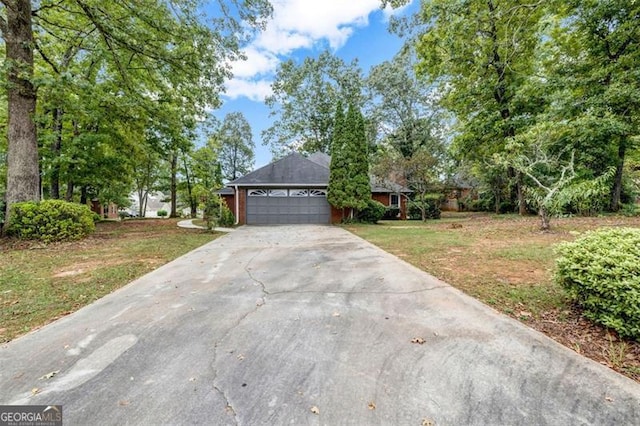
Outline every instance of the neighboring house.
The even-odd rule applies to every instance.
[[[146,194],[146,209],[143,217],[158,217],[157,213],[159,210],[163,210],[167,212],[171,212],[171,203],[166,201],[168,197],[162,191],[157,191]],[[133,192],[130,196],[131,205],[129,209],[131,213],[135,215],[139,214],[140,204],[139,196],[137,192]]]
[[[443,211],[464,211],[469,210],[469,203],[477,199],[476,184],[475,186],[473,180],[463,178],[461,174],[457,174],[453,178],[449,185],[448,190],[445,197],[441,203],[440,208]]]
[[[118,219],[118,207],[115,203],[102,204],[99,200],[95,199],[91,201],[91,211],[97,213],[101,218],[108,219]]]
[[[322,153],[315,153],[306,158],[297,152],[287,156],[228,183],[219,193],[235,216],[237,224],[325,224],[341,222],[342,212],[329,205],[327,197],[330,157]],[[398,206],[401,218],[406,218],[406,197],[400,196],[411,191],[397,184],[384,184],[379,182],[372,185],[372,198],[387,206]]]

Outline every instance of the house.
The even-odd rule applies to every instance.
[[[107,219],[118,219],[118,206],[113,203],[102,204],[98,199],[91,200],[90,210],[97,214],[102,218]]]
[[[134,192],[130,194],[129,199],[131,201],[130,212],[135,215],[139,215],[141,201],[144,202],[144,211],[142,216],[148,218],[155,217],[159,217],[157,212],[163,209],[166,213],[171,211],[171,202],[167,200],[170,197],[159,191],[147,192],[140,200],[138,192]]]
[[[334,208],[327,202],[330,157],[322,153],[315,153],[307,157],[297,153],[293,153],[228,183],[219,193],[235,216],[237,224],[320,224],[339,223],[342,218],[342,211]],[[376,182],[372,186],[372,198],[387,206],[397,206],[401,218],[406,218],[406,198],[401,195],[411,191],[397,184]]]

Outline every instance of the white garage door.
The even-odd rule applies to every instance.
[[[246,214],[247,224],[328,224],[330,220],[330,206],[327,200],[325,189],[317,189],[305,188],[297,189],[275,188],[273,189],[248,189],[247,194]]]

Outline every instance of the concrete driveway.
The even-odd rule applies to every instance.
[[[74,314],[0,347],[0,404],[63,404],[65,425],[112,424],[221,424],[484,425],[553,425],[588,424],[607,425],[640,424],[640,385],[580,356],[341,229],[321,226],[243,227],[163,267]]]

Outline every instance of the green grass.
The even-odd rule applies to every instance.
[[[81,241],[44,246],[37,244],[28,244],[6,239],[0,240],[3,247],[14,247],[0,249],[0,342],[6,341],[78,309],[96,300],[160,266],[216,238],[218,234],[176,228],[176,220],[165,219],[99,223],[95,234]]]
[[[425,223],[410,221],[392,221],[374,225],[355,225],[346,227],[352,232],[393,254],[424,270],[503,312],[517,316],[521,311],[537,315],[552,309],[561,309],[569,302],[563,290],[551,280],[550,272],[555,257],[553,246],[559,239],[540,234],[536,228],[536,218],[524,218],[514,215],[450,215],[440,220],[432,220]]]

